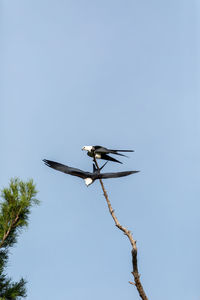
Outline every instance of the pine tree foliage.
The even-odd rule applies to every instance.
[[[23,278],[18,282],[13,282],[5,273],[5,268],[8,260],[9,248],[13,246],[17,242],[17,238],[22,229],[28,225],[28,219],[31,211],[31,207],[40,203],[35,197],[37,192],[34,185],[32,180],[25,182],[22,181],[17,178],[13,178],[15,179],[11,179],[9,187],[2,190],[1,195],[2,200],[0,202],[0,300],[13,300],[27,297],[26,296],[26,290],[25,286],[26,282]]]

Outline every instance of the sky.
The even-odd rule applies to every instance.
[[[200,104],[199,100],[200,60],[199,25],[200,7],[198,0],[106,1],[54,0],[1,0],[0,7],[0,134],[1,145],[0,166],[0,188],[8,186],[10,178],[16,176],[23,180],[34,179],[38,192],[37,198],[41,201],[40,206],[33,208],[28,228],[22,232],[10,256],[7,272],[15,281],[23,276],[27,281],[28,300],[60,300],[139,299],[136,289],[127,282],[132,280],[131,249],[128,239],[116,228],[110,215],[98,180],[91,187],[86,187],[83,180],[57,172],[43,164],[42,159],[49,159],[88,171],[92,171],[92,160],[80,149],[85,145],[102,145],[109,148],[135,149],[127,158],[122,158],[123,164],[109,163],[103,171],[140,170],[140,173],[119,179],[105,180],[105,186],[116,214],[121,224],[131,230],[138,246],[138,264],[142,283],[149,299],[176,300],[198,299],[200,294],[200,282],[199,278],[200,228],[199,216],[200,208],[199,166],[200,158]]]

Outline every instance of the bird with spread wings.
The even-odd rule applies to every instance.
[[[70,167],[66,165],[53,161],[44,159],[43,162],[44,160],[45,165],[63,173],[78,177],[84,179],[86,185],[88,186],[98,179],[102,179],[117,178],[127,176],[136,173],[140,172],[138,171],[126,171],[120,172],[104,173],[100,173],[100,170],[105,166],[107,162],[98,170],[93,163],[93,173],[81,170],[76,168]]]

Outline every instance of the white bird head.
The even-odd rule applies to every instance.
[[[87,187],[94,182],[93,181],[91,178],[90,178],[85,178],[84,180]]]
[[[93,147],[94,146],[84,146],[83,145],[82,150],[89,151],[89,152],[92,151]]]

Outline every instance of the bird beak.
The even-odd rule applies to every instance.
[[[82,150],[84,150],[84,147],[82,147]]]

